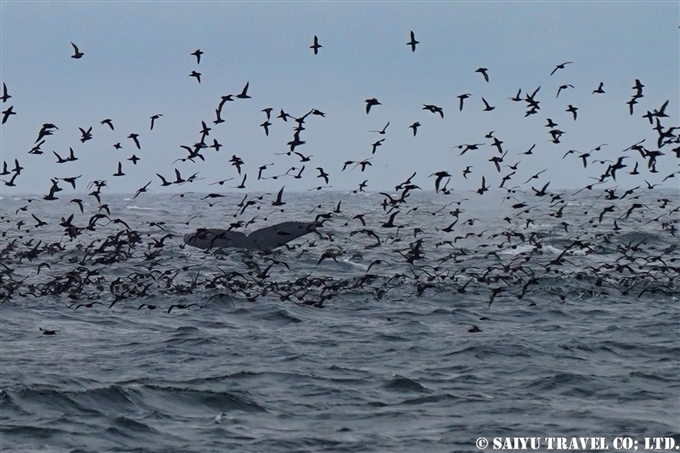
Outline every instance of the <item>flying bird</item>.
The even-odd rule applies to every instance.
[[[9,117],[9,116],[14,115],[16,115],[16,113],[13,109],[13,106],[10,106],[10,107],[2,112],[3,116],[1,125],[2,124],[5,124]]]
[[[157,173],[155,174],[160,178],[162,182],[161,186],[167,186],[172,185],[172,182],[168,182],[163,176]]]
[[[202,74],[194,70],[188,75],[191,77],[195,77],[200,85],[201,82],[201,76]]]
[[[239,175],[241,174],[241,165],[244,165],[244,161],[239,157],[235,155],[232,155],[232,158],[228,161],[231,162],[232,166],[236,167],[237,170]]]
[[[251,98],[248,94],[247,96],[247,91],[249,87],[249,82],[247,82],[243,89],[241,93],[236,96],[237,98],[242,99],[247,99]]]
[[[172,183],[177,184],[181,184],[185,182],[186,182],[186,180],[182,178],[180,173],[178,169],[175,168],[174,171],[175,169],[176,180]]]
[[[489,70],[486,68],[478,68],[475,72],[481,73],[483,76],[486,82],[489,82],[489,77],[487,71]]]
[[[598,88],[594,90],[593,90],[592,94],[596,94],[596,93],[600,94],[604,94],[605,92],[603,89],[604,82],[600,82]]]
[[[442,117],[440,118],[444,118],[443,108],[430,104],[424,104],[423,109],[424,110],[428,110],[432,112],[433,113],[437,113]]]
[[[374,132],[378,133],[382,135],[384,135],[386,132],[387,127],[391,124],[390,123],[389,121],[384,127],[382,130],[373,130],[369,132]]]
[[[366,113],[368,114],[370,111],[372,106],[378,105],[382,105],[381,104],[376,98],[370,98],[365,101],[366,103]]]
[[[410,31],[410,41],[406,44],[412,47],[411,48],[412,52],[415,52],[416,48],[416,45],[420,42],[415,39],[414,31]]]
[[[83,128],[79,128],[79,129],[81,132],[81,140],[80,138],[81,143],[85,143],[84,142],[92,139],[92,127],[90,127],[86,132]]]
[[[138,149],[141,149],[140,144],[138,138],[138,134],[134,133],[132,133],[126,138],[129,138],[133,140],[135,144]]]
[[[114,177],[123,176],[125,176],[125,173],[123,173],[122,168],[122,163],[119,161],[118,163],[117,172],[113,174]]]
[[[553,70],[550,75],[551,76],[559,69],[565,69],[565,67],[567,64],[571,64],[574,62],[564,62],[566,63],[558,64]]]
[[[3,103],[5,102],[12,97],[12,96],[8,94],[7,88],[5,83],[3,83],[3,94],[1,98]]]
[[[148,192],[147,191],[148,186],[153,182],[151,181],[149,181],[146,185],[141,188],[138,189],[133,197],[134,200],[138,195],[139,195],[144,192]]]
[[[485,178],[486,177],[482,176],[482,185],[477,191],[478,194],[483,195],[483,193],[489,190],[488,186],[485,185]]]
[[[556,98],[559,97],[560,92],[565,89],[570,88],[574,89],[574,86],[570,84],[564,84],[559,87],[557,93]]]
[[[470,93],[467,93],[457,96],[459,99],[459,110],[462,111],[463,109],[464,100],[470,97],[471,95]]]
[[[381,139],[372,144],[372,154],[375,154],[377,147],[381,146],[385,139]]]
[[[18,173],[13,173],[13,175],[9,182],[3,179],[2,182],[7,186],[11,187],[15,187],[16,185],[14,182],[17,177],[20,174]]]
[[[578,108],[573,106],[574,105],[569,104],[567,109],[566,110],[567,112],[571,112],[573,115],[574,120],[576,120],[577,116],[577,112]]]
[[[319,167],[315,168],[319,171],[319,175],[317,175],[317,178],[323,178],[326,184],[330,183],[329,182],[328,176],[330,176],[325,172],[324,172],[323,168]]]
[[[71,58],[78,59],[82,58],[83,55],[84,57],[84,53],[80,52],[77,46],[72,42],[71,41],[71,45],[72,45],[74,49],[74,53],[71,57]]]
[[[313,41],[313,45],[310,46],[311,50],[312,48],[315,56],[316,55],[318,54],[318,49],[322,47],[318,42],[318,39],[316,35],[315,34]]]
[[[440,171],[434,173],[430,175],[430,177],[435,176],[436,176],[435,185],[435,191],[439,193],[440,185],[440,184],[443,178],[452,176],[446,171]]]
[[[153,130],[155,122],[155,120],[161,118],[159,117],[164,116],[161,114],[156,114],[150,117],[151,122],[150,125],[150,130]]]
[[[285,204],[286,203],[282,201],[282,196],[285,186],[283,186],[278,193],[275,201],[272,202],[272,206],[280,206]]]
[[[193,52],[190,54],[196,57],[197,63],[198,64],[200,64],[201,55],[205,52],[203,52],[199,49],[198,49]]]
[[[15,167],[12,171],[19,175],[24,168],[25,167],[20,166],[18,159],[15,159]]]

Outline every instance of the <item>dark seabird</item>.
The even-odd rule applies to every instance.
[[[74,49],[74,53],[71,57],[75,59],[80,59],[83,55],[84,57],[84,53],[80,52],[77,46],[72,42],[71,41],[71,45],[72,45]]]
[[[10,106],[10,107],[2,112],[3,116],[2,120],[2,124],[5,124],[10,115],[16,115],[16,112],[13,110],[13,106]]]
[[[556,65],[556,66],[553,70],[550,75],[551,76],[559,69],[565,69],[565,67],[567,64],[571,64],[574,62],[567,62],[560,64]]]
[[[12,96],[8,94],[7,88],[5,83],[3,83],[3,94],[1,98],[3,103],[10,99]]]
[[[203,52],[199,49],[198,49],[193,52],[190,54],[196,57],[197,63],[198,64],[200,64],[201,55],[205,52]]]
[[[251,98],[248,94],[247,96],[247,91],[249,87],[249,82],[247,82],[243,89],[241,93],[236,96],[239,99],[247,99]]]
[[[372,106],[377,105],[381,105],[381,103],[375,98],[370,98],[365,101],[366,103],[366,113],[368,114],[370,111]]]
[[[420,42],[415,39],[414,31],[410,31],[410,41],[406,44],[412,47],[411,48],[412,52],[415,52],[416,48],[416,45]]]
[[[318,42],[318,39],[316,35],[315,34],[313,41],[313,45],[310,46],[310,48],[312,48],[315,55],[319,54],[318,53],[318,49],[322,47]]]

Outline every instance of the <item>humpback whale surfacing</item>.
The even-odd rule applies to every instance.
[[[184,242],[188,245],[203,249],[220,248],[238,248],[250,250],[272,250],[308,233],[315,231],[319,223],[315,222],[303,222],[289,221],[256,230],[247,235],[241,232],[219,229],[198,229],[195,233],[184,234]]]

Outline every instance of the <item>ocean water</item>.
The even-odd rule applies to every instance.
[[[443,195],[414,189],[403,202],[390,207],[381,193],[287,193],[284,207],[271,206],[274,195],[241,195],[204,199],[202,194],[168,195],[144,193],[134,200],[129,195],[101,194],[111,213],[92,221],[101,204],[84,194],[84,214],[66,197],[51,202],[19,196],[2,198],[2,245],[0,251],[0,447],[2,451],[81,452],[357,452],[361,451],[424,452],[478,451],[476,438],[539,437],[543,440],[540,451],[547,451],[545,437],[604,437],[611,450],[615,438],[626,437],[643,443],[645,437],[666,437],[680,444],[680,309],[679,190],[641,190],[614,200],[601,191],[564,192],[558,198],[517,192],[509,199],[500,192]],[[270,253],[215,249],[207,251],[183,245],[182,235],[200,228],[224,228],[242,220],[244,232],[291,219],[308,221],[330,212],[321,228]],[[60,223],[72,214],[76,234],[71,238]]]

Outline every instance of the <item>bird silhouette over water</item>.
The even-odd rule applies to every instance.
[[[275,201],[272,202],[272,206],[281,206],[285,204],[287,204],[286,203],[282,201],[282,197],[285,186],[283,186],[279,191],[275,200]]]
[[[326,184],[330,183],[329,182],[329,174],[328,174],[320,167],[315,168],[319,171],[319,174],[316,176],[319,178],[323,178]]]
[[[485,192],[489,190],[489,187],[485,185],[486,181],[484,176],[482,176],[482,184],[480,188],[477,191],[478,194],[483,195],[484,193]]]
[[[408,290],[404,283],[412,282],[414,294],[419,297],[431,289],[456,289],[458,293],[465,293],[467,285],[474,284],[475,290],[482,290],[488,284],[487,292],[490,292],[489,305],[497,297],[516,296],[519,299],[532,295],[530,289],[541,287],[535,284],[544,272],[556,272],[556,266],[566,263],[562,252],[557,259],[546,252],[544,245],[550,244],[556,248],[569,249],[561,239],[551,242],[552,235],[563,229],[566,232],[563,239],[570,240],[571,230],[579,231],[575,235],[596,239],[602,247],[610,249],[607,254],[619,254],[608,262],[607,265],[617,266],[617,272],[611,272],[615,267],[605,267],[591,270],[580,268],[575,271],[584,276],[575,286],[584,288],[603,287],[610,291],[629,291],[629,282],[640,274],[639,289],[643,292],[654,293],[658,281],[674,273],[673,268],[667,265],[664,269],[660,265],[669,253],[662,253],[655,244],[624,244],[617,235],[627,227],[624,224],[649,223],[649,230],[658,222],[657,234],[675,237],[674,218],[670,219],[680,208],[673,205],[675,202],[669,198],[664,202],[677,210],[649,213],[654,208],[652,198],[643,202],[636,199],[642,194],[635,192],[638,187],[625,191],[622,196],[615,187],[607,187],[601,195],[592,194],[592,206],[581,208],[582,204],[572,202],[577,200],[569,198],[569,191],[547,192],[551,184],[549,181],[531,184],[533,179],[539,179],[540,171],[522,185],[508,187],[510,184],[505,184],[515,176],[524,180],[527,176],[518,169],[519,162],[514,165],[503,165],[503,159],[510,154],[506,148],[515,151],[513,144],[505,144],[490,131],[485,137],[486,143],[473,143],[481,140],[481,137],[468,139],[471,144],[459,145],[460,156],[467,155],[466,157],[455,156],[453,171],[440,171],[429,176],[435,177],[435,193],[430,203],[422,203],[408,198],[412,191],[420,188],[411,180],[416,178],[415,170],[407,181],[394,187],[398,195],[383,194],[386,197],[381,200],[385,219],[371,218],[370,207],[361,210],[366,212],[358,214],[351,212],[354,203],[344,203],[341,211],[339,202],[334,210],[331,207],[327,211],[332,214],[333,220],[344,219],[348,223],[361,222],[363,227],[369,226],[366,230],[349,233],[350,237],[360,233],[374,239],[374,244],[364,244],[359,241],[360,237],[353,241],[338,228],[327,234],[321,234],[307,242],[286,246],[286,249],[280,248],[281,256],[271,254],[232,254],[236,270],[222,271],[224,275],[219,275],[213,280],[213,276],[199,279],[198,276],[176,268],[177,275],[187,274],[191,281],[188,285],[177,281],[172,275],[175,271],[162,275],[157,266],[173,266],[177,256],[183,257],[182,246],[169,257],[159,254],[165,239],[173,236],[162,237],[160,240],[153,236],[156,228],[164,231],[165,221],[142,222],[146,226],[136,232],[131,220],[129,227],[115,231],[116,227],[123,224],[121,219],[111,218],[111,212],[115,213],[114,204],[101,203],[105,196],[100,189],[107,186],[103,180],[92,184],[98,187],[88,195],[97,199],[99,206],[93,208],[100,211],[90,217],[89,223],[86,217],[83,224],[79,222],[79,215],[89,208],[88,203],[78,198],[74,198],[71,203],[78,205],[67,205],[75,211],[67,220],[62,217],[62,222],[58,225],[64,228],[64,233],[68,238],[44,249],[45,244],[36,245],[39,238],[36,234],[55,226],[50,224],[56,223],[39,211],[30,212],[31,201],[22,201],[15,214],[18,217],[14,228],[7,227],[0,231],[3,238],[16,234],[16,237],[39,228],[34,237],[16,239],[16,247],[21,247],[20,241],[33,240],[25,245],[24,251],[14,252],[14,239],[8,241],[8,247],[3,249],[2,264],[0,264],[0,298],[11,298],[12,285],[21,286],[21,295],[57,295],[56,291],[61,291],[69,297],[110,297],[115,303],[123,303],[127,298],[136,306],[151,309],[157,305],[139,304],[140,301],[134,299],[147,296],[148,284],[152,285],[150,290],[173,297],[190,293],[192,290],[196,290],[205,282],[205,291],[219,291],[251,302],[262,296],[279,296],[281,300],[292,300],[297,297],[299,304],[317,304],[346,292],[354,292],[363,286],[367,293],[379,300],[389,292],[390,288],[399,286],[403,290]],[[664,166],[674,155],[680,158],[679,140],[676,128],[664,123],[664,119],[671,114],[671,109],[675,106],[665,103],[658,109],[647,106],[643,99],[642,84],[638,79],[633,87],[633,99],[629,103],[630,112],[634,106],[636,109],[643,108],[648,111],[642,118],[647,119],[654,133],[655,149],[650,149],[649,143],[640,142],[622,152],[636,151],[625,156],[603,156],[602,160],[592,161],[592,164],[587,166],[589,155],[597,151],[581,152],[571,148],[565,155],[564,150],[560,151],[564,160],[568,154],[573,154],[583,162],[583,167],[588,167],[588,171],[596,171],[599,176],[593,178],[598,181],[580,190],[592,190],[595,185],[607,184],[618,179],[623,185],[633,177],[652,179],[651,182],[646,183],[649,190],[654,188],[653,182],[660,182],[663,176],[653,179],[658,167],[667,174]],[[273,154],[291,157],[295,162],[295,168],[286,163],[287,171],[281,171],[275,176],[264,176],[268,165],[278,169],[279,163],[259,166],[258,180],[284,178],[311,180],[311,178],[323,178],[327,185],[334,173],[328,174],[321,167],[317,167],[319,174],[304,174],[305,166],[298,167],[296,156],[303,162],[311,162],[313,156],[295,151],[296,147],[304,145],[306,138],[312,146],[319,146],[312,138],[303,137],[305,128],[313,129],[313,122],[325,116],[320,110],[305,108],[306,114],[297,118],[285,113],[283,108],[276,121],[271,119],[272,108],[269,107],[261,110],[266,114],[266,121],[259,126],[265,129],[265,133],[272,132],[269,143],[277,139],[274,128],[285,125],[277,122],[278,118],[294,126],[294,139],[287,143],[291,151],[283,153],[273,152]],[[517,199],[510,207],[512,213],[504,219],[510,226],[485,237],[485,231],[474,230],[477,226],[485,222],[476,218],[464,218],[466,205],[459,204],[467,200],[448,202],[455,197],[454,188],[448,186],[465,180],[481,177],[482,185],[469,189],[481,195],[490,190],[491,186],[507,190],[504,200]],[[380,260],[374,260],[374,255],[366,263],[372,262],[369,266],[364,266],[365,274],[359,281],[352,278],[345,279],[338,273],[329,278],[325,276],[302,277],[296,283],[297,274],[294,279],[286,281],[285,273],[276,276],[279,281],[273,282],[268,270],[271,269],[272,260],[279,260],[287,254],[298,254],[299,257],[313,263],[321,256],[327,266],[344,265],[338,258],[345,253],[357,252],[351,259],[357,263],[362,259],[361,252],[370,248],[383,247],[385,255]],[[203,120],[199,137],[193,146],[175,144],[190,153],[179,159],[185,165],[212,165],[215,171],[223,170],[215,179],[221,179],[213,184],[220,185],[235,178],[228,177],[236,170],[243,177],[238,189],[245,189],[246,169],[251,169],[234,154],[229,161],[236,169],[231,170],[228,163],[225,169],[218,159],[222,159],[223,164],[230,157],[220,153],[213,157],[223,145],[213,138],[213,145],[211,147],[208,138],[211,133],[218,137],[216,130],[213,133]],[[247,228],[251,223],[267,221],[267,216],[284,211],[283,206],[288,204],[282,199],[285,187],[290,187],[290,185],[280,185],[279,191],[274,197],[264,201],[264,195],[245,194],[243,201],[227,213],[230,216],[233,214],[236,220],[222,231],[236,232],[239,228]],[[561,136],[573,139],[568,135],[573,122],[563,119],[565,109],[575,120],[578,109],[569,103],[568,107],[560,102],[548,101],[549,114],[543,115],[533,123],[543,134],[547,130],[542,127],[548,115],[560,121],[565,132],[558,130],[556,122],[547,119],[549,134],[557,144]],[[251,111],[257,111],[260,107],[246,106],[251,110],[239,111],[238,103],[227,104],[236,99],[247,99],[248,82],[239,95],[230,94],[214,100],[218,102],[215,125],[225,122],[227,111],[231,118],[248,119]],[[394,164],[390,159],[395,159],[388,154],[348,159],[348,157],[339,157],[344,162],[343,170],[351,165],[350,171],[360,169],[369,174],[377,168]],[[174,168],[176,179],[168,181],[160,173],[156,173],[160,180],[149,181],[134,192],[135,199],[145,192],[152,192],[154,187],[165,187],[172,186],[171,191],[177,186],[196,182],[198,173],[182,178],[179,170],[186,171],[182,167]],[[418,134],[418,144],[426,148],[422,150],[425,153],[427,144],[421,140],[431,131],[443,127],[446,130],[448,122],[430,126],[426,121],[431,121],[431,116],[424,114],[419,110],[420,103],[414,105],[411,101],[411,120],[424,118],[425,128],[419,129],[421,124],[416,120],[411,126],[414,138]],[[41,269],[64,259],[59,254],[60,251],[69,252],[68,247],[76,245],[76,237],[82,232],[87,232],[78,239],[77,247],[82,253],[70,253],[64,257],[81,268],[64,269],[63,276],[46,275],[48,272],[41,272]],[[21,282],[13,280],[11,272],[7,267],[15,263],[17,267],[32,265],[32,278],[54,279],[35,286],[33,283],[21,285]],[[526,102],[526,115],[534,115],[542,109],[539,108],[539,87],[532,94],[523,89],[516,91],[517,94],[510,98],[513,102]],[[109,127],[101,127],[93,134],[89,126],[81,129],[81,141],[100,139],[109,140],[115,133],[110,117],[100,123]],[[58,130],[54,125],[44,124],[30,153],[36,155],[42,154],[41,146],[47,148],[46,142],[51,145],[52,135],[56,135]],[[420,270],[414,265],[410,270],[414,274],[414,278],[407,276],[400,270],[398,274],[389,274],[399,263],[389,263],[389,254],[396,253],[397,261],[401,261],[398,257],[403,257],[410,266],[418,260],[433,258],[430,262],[422,261],[424,264]],[[77,179],[81,176],[54,177],[48,195],[42,197],[46,201],[56,200],[61,189],[58,185],[61,181],[69,183],[75,191]],[[18,177],[21,171],[17,161],[14,171],[7,162],[3,162],[2,173],[4,185],[13,187],[22,182]],[[371,145],[374,154],[377,147],[385,143],[386,131],[390,123],[381,119],[382,130],[370,130],[377,126],[370,123],[359,129],[384,136]],[[211,207],[217,203],[202,201],[207,199],[220,198],[221,207],[228,208],[230,193],[210,194],[197,201],[198,209],[207,209],[206,203]],[[121,275],[104,275],[108,266],[115,266],[117,263],[123,263],[135,272],[127,277]],[[69,171],[69,161],[76,160],[72,150],[68,158],[62,158],[58,153],[64,154],[63,151],[54,151],[59,171]],[[548,226],[539,226],[538,213],[546,213],[553,218],[560,218],[566,221],[560,224]],[[97,238],[90,246],[82,241],[101,227],[109,235]],[[499,176],[494,177],[497,172],[490,172],[490,180],[486,181],[482,167],[488,164],[483,163],[483,158],[494,164]],[[572,85],[559,85],[556,98],[563,94],[563,98],[573,95],[576,97],[579,93],[575,90],[564,91]],[[154,140],[167,138],[158,135],[158,131],[150,134],[144,146],[151,149],[157,145]],[[224,257],[207,253],[196,258],[219,264]],[[257,154],[247,154],[248,164],[252,164],[254,169],[263,162],[270,162],[270,158],[256,162]],[[443,117],[443,109],[433,104],[422,104],[423,108]],[[403,122],[390,132],[396,134],[395,139],[398,140],[399,134],[409,134]],[[486,112],[493,109],[485,98],[493,95],[488,92],[475,94],[484,102]],[[584,223],[578,220],[584,210],[592,210],[596,214]],[[657,256],[637,257],[638,251],[648,246]],[[398,246],[398,250],[388,250],[384,245],[406,243],[411,239],[411,228],[414,241],[404,246]],[[368,186],[368,179],[359,184],[359,188],[352,191],[353,194],[364,198],[360,193]],[[50,256],[36,266],[29,263],[41,253]],[[487,269],[477,268],[482,258],[494,258]],[[381,105],[376,98],[366,100],[366,113],[375,105]],[[414,53],[417,43],[413,32],[411,32],[411,41],[406,44]],[[463,108],[463,101],[471,96],[470,92],[458,96],[460,112]],[[256,215],[250,220],[238,218],[247,210],[249,214],[257,210]],[[4,121],[15,113],[12,106],[3,112]],[[444,237],[437,243],[429,243],[430,237],[440,233]],[[310,46],[316,56],[318,50],[321,47],[315,35],[314,44]],[[161,114],[151,117],[151,131],[162,124],[154,122]],[[403,212],[403,225],[395,225],[396,214]],[[428,222],[416,224],[416,215],[427,216]],[[371,225],[384,227],[380,236],[370,229]],[[3,83],[3,103],[10,99],[7,88]],[[527,152],[515,152],[514,158],[519,154],[530,156],[536,146],[535,144]],[[230,236],[229,234],[215,233],[216,242]],[[477,70],[489,82],[488,72],[484,67]],[[219,138],[227,149],[236,143]],[[569,61],[557,66],[550,75],[570,64]],[[592,94],[603,94],[603,81]],[[188,225],[196,217],[192,216],[185,222],[181,218],[177,223]],[[123,176],[122,162],[118,162],[118,171],[114,175]],[[192,54],[200,65],[200,48]],[[135,166],[140,158],[133,154],[129,159]],[[187,195],[185,200],[191,200],[190,191],[176,196],[183,198]],[[149,272],[144,278],[137,275],[142,273],[136,270],[147,269]],[[451,247],[451,254],[439,253],[444,247]],[[572,162],[564,162],[572,167],[582,167],[575,158],[575,165]],[[54,149],[65,149],[55,138]],[[445,267],[441,265],[447,261],[456,263],[456,266]],[[582,120],[587,118],[588,111],[582,106]],[[320,203],[315,209],[327,209],[325,201]],[[140,149],[136,134],[129,136]],[[136,174],[147,160],[137,167],[130,167]],[[677,177],[677,172],[670,173],[664,180]],[[565,255],[576,262],[580,255]],[[513,171],[506,174],[500,172],[507,166]],[[448,205],[458,203],[456,210],[447,209]],[[582,248],[583,253],[587,252],[587,246],[574,246],[573,249]],[[170,310],[183,308],[182,304],[170,306]],[[281,231],[272,237],[286,236],[286,231]],[[75,307],[89,307],[88,303],[74,304]],[[258,123],[252,123],[252,130],[259,131]],[[111,283],[111,294],[106,294],[106,286]],[[450,177],[455,172],[459,177],[462,173],[462,180]],[[542,160],[543,149],[534,158]],[[528,157],[522,159],[528,167],[531,164]],[[531,251],[521,251],[520,242]],[[626,110],[625,99],[620,104],[622,110]],[[319,190],[330,186],[321,186],[307,190]],[[102,273],[102,275],[88,274],[88,270]],[[457,241],[470,243],[461,246],[455,245]],[[572,291],[576,298],[583,294],[578,294],[578,289]],[[457,232],[458,236],[450,235],[452,240],[445,234]],[[633,168],[632,171],[620,171],[625,167]],[[569,142],[569,145],[578,148],[578,143]],[[589,229],[599,227],[598,234]],[[373,113],[380,115],[384,107]],[[123,147],[118,143],[114,146],[117,150]],[[207,240],[206,252],[212,244]],[[601,205],[602,200],[607,200],[606,207]],[[619,280],[617,273],[626,274]],[[477,132],[487,127],[481,124]],[[464,130],[465,133],[474,133],[474,130]],[[94,283],[91,285],[86,281],[91,278]],[[374,206],[375,211],[379,211],[380,205]],[[495,116],[492,114],[484,118],[486,120]],[[417,160],[418,154],[412,156],[412,160]],[[475,169],[473,178],[467,178]],[[529,211],[533,219],[526,218]],[[63,284],[64,281],[80,283]],[[467,230],[463,234],[459,231],[462,228]],[[335,106],[327,106],[338,112]],[[416,148],[414,151],[419,154],[422,151]],[[505,251],[513,250],[511,254],[505,254]],[[412,162],[414,167],[421,162]],[[544,230],[552,229],[548,235]],[[506,239],[493,241],[497,237]],[[247,268],[238,269],[239,264]],[[457,283],[468,281],[462,286]],[[604,173],[598,167],[606,168]],[[365,196],[367,203],[371,196]],[[44,202],[38,197],[38,204]],[[167,298],[159,298],[154,300],[167,300]],[[71,124],[67,128],[75,130]],[[595,283],[589,284],[591,277]],[[271,121],[278,124],[272,127]],[[220,129],[222,126],[215,126],[214,129]],[[213,154],[208,148],[216,150]],[[397,124],[397,118],[391,119]],[[493,157],[484,153],[493,153]],[[119,185],[125,181],[116,181]],[[203,216],[199,216],[199,221],[203,220]],[[621,253],[615,249],[621,247]],[[170,261],[164,261],[164,258],[170,258]],[[523,139],[529,140],[528,134]],[[564,171],[571,171],[565,166]],[[137,187],[137,182],[130,182]],[[149,283],[142,283],[145,278]],[[270,205],[276,209],[266,208]],[[86,291],[79,289],[89,287]],[[538,290],[536,298],[540,299]],[[142,246],[135,250],[139,243]],[[265,209],[273,212],[265,213]],[[486,255],[483,254],[489,251],[494,250]],[[525,111],[520,112],[520,118]],[[83,150],[83,156],[88,152]],[[666,204],[661,204],[661,210]],[[594,257],[588,257],[591,262]],[[104,293],[98,287],[104,288]],[[393,234],[383,232],[387,230]],[[63,188],[69,191],[70,187]],[[448,288],[445,285],[451,282]],[[426,176],[431,170],[425,172]],[[415,138],[412,145],[416,144]],[[368,151],[368,146],[363,151]],[[167,220],[170,222],[172,215]],[[565,296],[562,294],[561,301]]]
[[[432,174],[429,176],[436,176],[435,183],[435,192],[439,192],[440,188],[440,184],[444,177],[451,177],[451,174],[446,171],[440,171]]]

